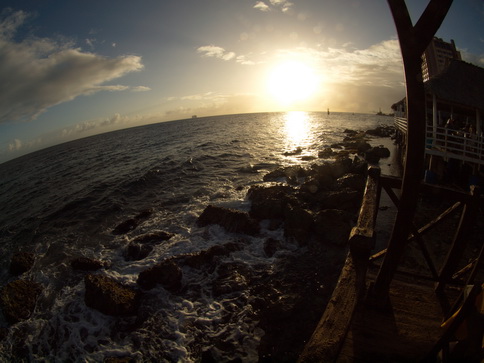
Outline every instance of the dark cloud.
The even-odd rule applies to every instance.
[[[111,91],[124,90],[130,87],[118,85],[102,85],[106,82],[120,77],[130,72],[141,70],[143,67],[140,56],[122,56],[113,59],[82,51],[67,43],[61,44],[50,39],[29,38],[18,41],[12,40],[16,30],[24,22],[27,16],[23,11],[11,13],[0,21],[0,123],[28,120],[33,120],[50,107],[73,99],[81,95],[87,95],[106,90]]]

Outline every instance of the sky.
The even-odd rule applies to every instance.
[[[387,2],[382,0],[211,0],[2,0],[0,11],[0,162],[52,145],[112,130],[165,121],[189,118],[193,115],[204,116],[240,113],[286,111],[294,110],[373,113],[379,111],[390,112],[390,105],[401,99],[405,93],[402,61],[395,28]],[[447,41],[454,40],[465,61],[484,67],[484,0],[455,0],[437,35]],[[414,25],[428,2],[424,0],[406,0]]]

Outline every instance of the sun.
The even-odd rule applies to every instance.
[[[307,100],[314,95],[318,87],[318,77],[316,71],[306,63],[295,61],[287,61],[276,66],[270,71],[268,79],[268,92],[276,101],[283,105],[289,106],[297,102]]]

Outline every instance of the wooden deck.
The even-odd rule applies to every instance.
[[[356,308],[351,325],[336,362],[413,362],[420,361],[431,349],[442,333],[441,323],[444,315],[444,310],[448,304],[452,304],[457,297],[457,291],[446,292],[447,301],[438,298],[434,291],[434,285],[426,281],[410,280],[401,275],[397,274],[391,285],[389,300],[384,308],[377,308],[372,305],[371,299],[363,300]],[[374,273],[369,271],[368,281],[371,283],[374,279]]]
[[[481,271],[484,260],[484,244],[475,245],[480,251],[473,262],[468,265],[472,270],[465,282],[459,282],[452,276],[461,274],[457,271],[458,263],[469,240],[469,233],[477,215],[480,202],[479,188],[471,187],[470,194],[439,187],[422,185],[422,190],[429,188],[441,197],[458,198],[458,202],[420,229],[412,223],[412,233],[408,237],[407,243],[416,240],[421,251],[420,261],[401,263],[384,294],[373,288],[382,271],[381,266],[374,265],[381,256],[388,257],[388,248],[370,257],[370,251],[374,248],[376,216],[379,208],[380,192],[382,187],[398,206],[399,201],[391,188],[398,188],[399,182],[394,178],[380,177],[378,170],[370,168],[358,220],[349,237],[349,253],[332,296],[321,319],[299,358],[300,363],[313,362],[419,362],[428,354],[433,359],[442,346],[437,343],[444,333],[441,324],[460,295],[463,285],[471,285],[478,275],[476,286],[480,287],[483,281]],[[455,234],[450,230],[446,232],[450,237],[454,236],[444,261],[443,250],[439,254],[440,273],[433,262],[422,236],[442,224],[455,210],[454,205],[463,205]],[[414,268],[426,263],[428,275],[422,275]],[[453,334],[454,330],[447,328],[445,335]],[[480,333],[476,333],[471,339],[478,341]],[[462,320],[453,324],[457,328]],[[451,222],[447,227],[454,228]],[[475,303],[469,298],[469,304]]]

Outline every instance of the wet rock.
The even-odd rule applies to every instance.
[[[381,158],[386,158],[390,156],[390,151],[388,148],[381,146],[377,146],[379,147],[373,147],[365,152],[365,158],[368,162],[373,163],[377,163],[380,159]]]
[[[80,257],[73,259],[71,262],[71,266],[74,270],[89,271],[93,271],[101,269],[109,266],[109,264],[99,260],[85,257]]]
[[[292,180],[296,180],[299,178],[305,177],[307,174],[306,170],[302,167],[298,165],[294,166],[290,166],[277,169],[265,175],[263,178],[264,181],[277,181],[280,179],[284,178],[289,181]]]
[[[303,149],[300,147],[298,147],[292,151],[286,152],[283,153],[283,155],[287,156],[291,156],[301,154]]]
[[[345,129],[343,132],[349,136],[355,136],[360,133],[359,132],[359,131],[354,130],[350,129]]]
[[[353,162],[350,158],[344,157],[338,159],[332,163],[326,163],[319,165],[313,165],[311,169],[311,174],[314,178],[318,180],[323,189],[330,189],[334,187],[334,181],[344,175],[352,171],[354,167]]]
[[[136,361],[136,359],[129,357],[105,357],[103,363],[135,363]]]
[[[1,327],[0,328],[0,341],[4,340],[8,335],[9,332],[7,328]]]
[[[251,202],[250,217],[258,219],[275,219],[284,217],[283,211],[288,202],[293,201],[293,197],[294,190],[291,186],[275,185],[270,187],[258,186],[254,186],[249,189],[248,194],[248,198]]]
[[[333,157],[338,154],[337,153],[333,151],[331,147],[327,148],[326,148],[321,151],[318,152],[318,157],[321,158],[329,158]]]
[[[343,145],[346,149],[358,154],[366,152],[367,150],[371,149],[371,145],[367,142],[364,140],[358,140],[356,141],[351,140],[343,142]]]
[[[267,257],[272,257],[281,247],[281,242],[277,240],[272,238],[269,238],[264,241],[264,247],[263,245],[264,252]]]
[[[392,126],[387,126],[383,125],[375,128],[376,129],[371,129],[366,131],[366,134],[379,137],[391,137],[395,132],[395,128]]]
[[[181,269],[171,260],[166,260],[141,272],[138,277],[137,282],[142,288],[148,290],[154,288],[157,284],[161,284],[165,289],[172,291],[176,291],[181,287],[182,273]]]
[[[10,273],[14,275],[19,275],[30,270],[35,262],[35,256],[33,253],[25,252],[18,252],[13,255],[11,260],[10,267]]]
[[[249,274],[246,266],[242,264],[238,263],[233,263],[229,264],[220,265],[217,270],[218,278],[213,282],[212,287],[212,292],[215,297],[247,289],[249,284],[248,280],[245,276]]]
[[[171,239],[175,235],[168,232],[162,231],[159,231],[137,236],[134,240],[129,243],[124,252],[124,256],[126,261],[134,261],[141,260],[145,258],[151,253],[154,248],[154,246],[159,244],[164,241]]]
[[[223,227],[229,232],[242,233],[250,235],[255,235],[259,233],[260,229],[258,222],[250,217],[248,213],[231,209],[209,205],[205,209],[198,219],[197,224],[202,227],[212,224],[217,224]]]
[[[228,256],[230,253],[241,250],[242,246],[238,243],[230,242],[225,244],[213,246],[208,249],[195,254],[189,256],[184,259],[184,264],[194,268],[198,269],[205,265],[213,265],[217,257]]]
[[[358,211],[360,205],[361,199],[361,192],[348,188],[336,191],[332,191],[318,194],[316,197],[318,201],[321,205],[322,209],[337,209],[349,211]]]
[[[302,156],[301,159],[303,161],[311,161],[317,159],[315,156],[311,155],[304,155],[306,156]]]
[[[285,210],[285,218],[284,235],[288,238],[294,238],[300,245],[305,245],[309,238],[311,230],[313,223],[313,217],[310,211],[306,210],[298,205],[293,205],[289,204]]]
[[[125,234],[133,230],[144,220],[148,218],[152,215],[153,211],[152,209],[148,209],[141,212],[133,218],[127,220],[121,223],[115,227],[115,228],[112,232],[112,234],[117,235]]]
[[[310,184],[313,179],[315,185],[317,182],[318,190],[327,190],[332,189],[334,181],[333,173],[333,169],[332,164],[326,163],[319,165],[313,165],[311,170],[312,174],[310,178],[307,179],[305,185],[306,183]]]
[[[3,313],[6,319],[10,324],[14,324],[22,320],[25,320],[29,318],[34,310],[38,298],[42,290],[42,286],[39,284],[32,281],[23,280],[19,279],[11,282],[4,287],[2,289],[0,293],[0,302]]]
[[[142,235],[141,235],[135,238],[134,241],[135,242],[142,244],[155,244],[171,239],[174,235],[174,234],[164,231],[157,231],[155,232],[150,233]]]
[[[366,178],[364,175],[353,173],[349,173],[337,179],[336,183],[337,189],[350,188],[359,191],[363,191],[365,187],[366,183]]]
[[[118,316],[135,315],[139,306],[140,292],[134,289],[123,285],[113,279],[102,275],[90,274],[85,276],[85,301],[86,305],[107,315]]]
[[[132,242],[130,242],[124,252],[124,256],[126,261],[136,261],[141,260],[147,257],[151,252],[153,250],[153,246],[148,244],[143,244]]]
[[[333,209],[326,209],[328,210],[323,210],[317,213],[315,217],[315,231],[318,235],[322,236],[325,241],[337,245],[344,245],[347,243],[352,226],[351,219],[352,221],[352,214],[341,210]]]
[[[148,218],[153,214],[154,210],[151,208],[144,210],[139,213],[135,218],[135,219],[139,220],[143,220]]]
[[[125,234],[135,229],[139,224],[139,220],[137,219],[129,219],[116,226],[115,228],[112,232],[112,234],[117,235]]]

